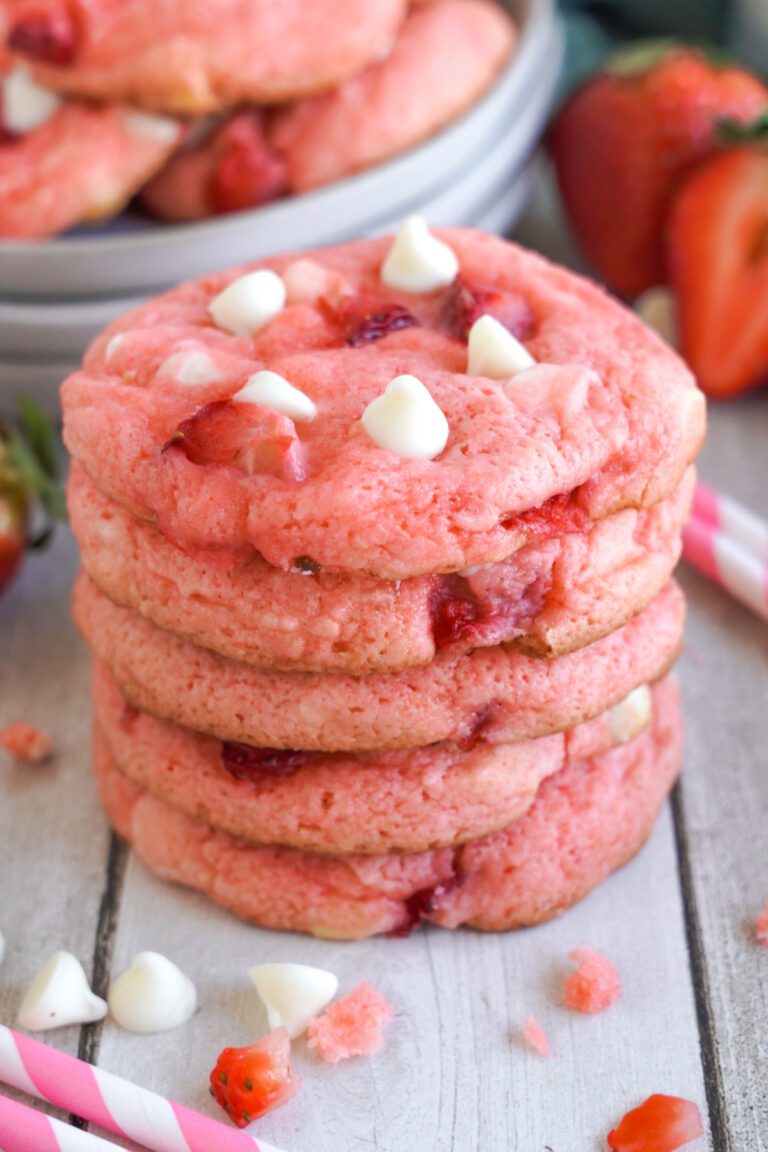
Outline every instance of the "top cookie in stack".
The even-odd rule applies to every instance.
[[[50,235],[77,222],[112,216],[149,181],[143,201],[150,211],[167,219],[190,219],[253,207],[288,192],[299,192],[372,165],[408,149],[460,115],[491,85],[513,50],[516,36],[512,20],[494,0],[436,0],[408,11],[405,0],[326,0],[322,3],[262,0],[137,0],[94,4],[81,0],[0,0],[0,68],[3,90],[0,153],[0,236]]]

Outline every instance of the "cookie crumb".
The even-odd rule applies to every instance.
[[[523,1036],[528,1045],[532,1048],[542,1057],[549,1058],[553,1055],[550,1043],[546,1034],[543,1028],[537,1019],[532,1015],[527,1019],[522,1031]]]
[[[394,1015],[392,1008],[382,995],[368,983],[362,982],[352,992],[333,1003],[324,1014],[311,1020],[308,1027],[308,1048],[316,1050],[326,1062],[333,1063],[359,1055],[372,1055],[380,1049],[383,1043],[383,1027]]]
[[[53,741],[46,733],[31,725],[21,722],[15,722],[0,730],[0,746],[6,749],[15,759],[30,763],[41,763],[49,759],[53,752]]]
[[[602,1012],[618,1000],[621,994],[621,988],[619,974],[613,963],[600,953],[587,946],[582,946],[569,953],[569,958],[577,965],[577,969],[565,980],[564,997],[565,1005],[572,1010],[589,1014]]]

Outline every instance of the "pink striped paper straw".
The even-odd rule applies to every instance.
[[[0,1095],[0,1149],[4,1152],[121,1152],[117,1145]]]
[[[94,1066],[0,1025],[0,1081],[85,1119],[108,1131],[132,1140],[156,1152],[280,1152],[276,1148],[244,1132],[227,1126]],[[49,1143],[45,1151],[57,1152],[58,1145]],[[0,1150],[8,1151],[0,1141]],[[69,1152],[69,1144],[61,1148]]]
[[[694,515],[683,530],[683,556],[688,562],[737,599],[762,617],[768,620],[768,564],[757,558],[733,538],[710,523]]]
[[[693,499],[692,516],[725,534],[742,546],[759,560],[768,564],[768,523],[728,495],[719,492],[699,482],[696,486]]]

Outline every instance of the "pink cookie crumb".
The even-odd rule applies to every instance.
[[[756,918],[754,925],[754,934],[756,942],[763,947],[768,947],[768,902]]]
[[[29,724],[21,722],[15,722],[0,730],[0,747],[4,748],[15,758],[22,761],[33,763],[39,763],[48,759],[53,751],[53,742],[47,734]]]
[[[532,1048],[541,1056],[547,1058],[551,1057],[552,1053],[551,1045],[545,1032],[539,1021],[532,1015],[527,1019],[523,1029],[523,1036],[527,1043]]]
[[[569,957],[577,966],[577,970],[566,979],[564,989],[564,1001],[566,1006],[575,1011],[592,1014],[603,1011],[612,1005],[621,995],[620,977],[617,970],[611,961],[590,947],[583,946],[569,953]]]
[[[363,982],[349,994],[333,1003],[322,1016],[311,1019],[308,1028],[308,1048],[316,1050],[326,1062],[333,1063],[356,1056],[372,1055],[380,1049],[383,1043],[383,1027],[394,1015],[392,1008],[380,993],[368,983]]]

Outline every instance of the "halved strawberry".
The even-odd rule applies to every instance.
[[[442,322],[450,334],[461,340],[466,340],[473,324],[483,315],[490,315],[505,327],[519,340],[524,340],[531,335],[534,325],[534,317],[530,306],[522,295],[504,291],[488,286],[478,285],[458,276],[447,290],[443,307]]]
[[[11,50],[36,61],[59,66],[71,64],[78,50],[78,33],[71,11],[66,4],[49,3],[39,8],[26,11],[10,28],[6,42]]]
[[[689,1142],[703,1135],[700,1113],[696,1103],[681,1098],[659,1094],[654,1094],[638,1107],[627,1113],[616,1128],[607,1135],[608,1146],[615,1152],[674,1152]]]
[[[297,481],[304,479],[306,472],[305,452],[292,419],[256,404],[236,402],[230,399],[210,403],[197,410],[190,418],[181,422],[171,439],[165,445],[162,451],[182,451],[192,463],[200,465],[211,464],[231,466],[249,474],[267,474]]]
[[[214,213],[236,212],[259,206],[275,199],[287,189],[287,167],[285,162],[269,145],[263,130],[262,117],[258,111],[248,110],[237,114],[222,128],[217,137],[215,146],[218,154],[209,185],[209,197]]]
[[[665,281],[664,228],[674,189],[694,165],[719,147],[718,123],[722,118],[750,122],[768,107],[768,89],[742,68],[710,62],[703,53],[683,45],[643,42],[618,55],[571,96],[553,122],[548,136],[562,197],[580,247],[596,272],[618,293],[629,298]]]
[[[768,154],[749,147],[737,147],[715,158],[691,175],[678,192],[669,220],[668,242],[671,282],[676,295],[682,351],[703,390],[714,399],[732,396],[768,381]]]
[[[214,1097],[236,1125],[241,1128],[294,1096],[299,1082],[293,1076],[290,1061],[290,1041],[286,1027],[279,1027],[269,1033],[255,1045],[242,1048],[225,1048],[220,1054],[210,1077],[211,1090]]]

